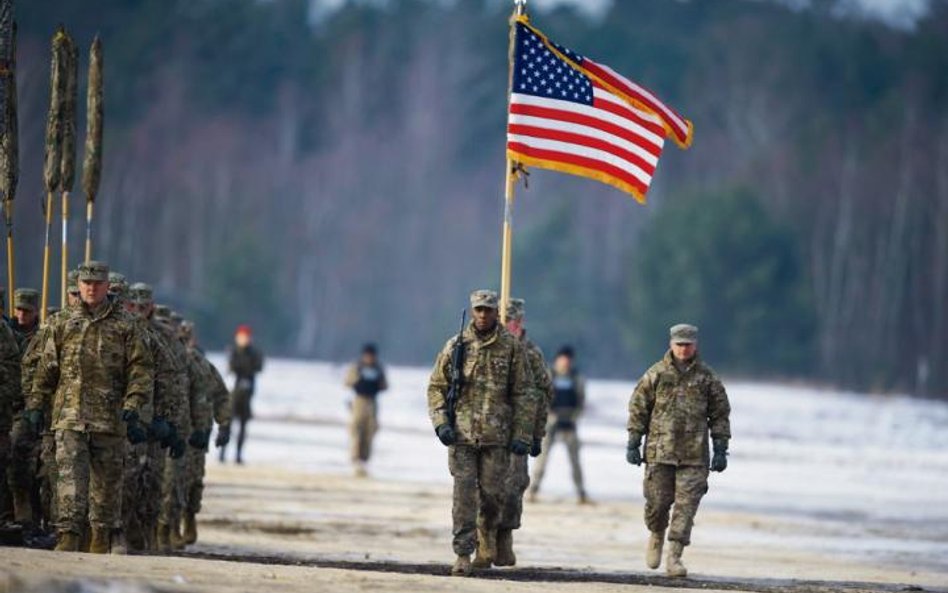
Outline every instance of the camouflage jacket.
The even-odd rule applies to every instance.
[[[232,405],[229,391],[220,373],[217,369],[202,353],[202,360],[208,372],[210,380],[208,395],[208,400],[211,405],[213,414],[213,418],[219,427],[229,427],[232,419]]]
[[[535,409],[533,438],[542,440],[546,433],[546,423],[548,411],[553,399],[553,391],[552,382],[546,364],[542,350],[524,334],[522,339],[528,364],[530,368],[533,381],[533,395],[535,402]]]
[[[174,380],[175,406],[174,415],[166,418],[176,426],[179,436],[186,438],[193,429],[195,416],[201,416],[201,410],[192,410],[192,403],[197,398],[196,389],[198,380],[197,371],[185,345],[181,340],[175,328],[153,316],[149,321],[154,332],[159,336],[170,355],[170,360],[174,367]]]
[[[0,434],[7,434],[10,430],[12,425],[14,409],[22,407],[20,348],[13,331],[6,323],[0,323],[0,365],[0,430]]]
[[[640,380],[630,400],[628,430],[631,434],[646,435],[645,462],[678,465],[707,465],[709,461],[708,432],[714,438],[730,439],[730,406],[725,389],[713,370],[696,356],[683,371],[679,372],[673,361],[672,355],[669,351],[662,360],[651,367]]]
[[[152,355],[154,363],[154,395],[152,405],[142,413],[142,419],[149,423],[153,417],[160,417],[177,425],[182,408],[186,406],[186,375],[182,361],[178,360],[175,353],[169,345],[164,335],[149,320],[138,318],[138,326]]]
[[[27,407],[31,409],[46,409],[51,401],[51,425],[54,430],[69,430],[122,434],[126,429],[121,419],[122,409],[139,412],[151,402],[153,395],[154,372],[152,356],[133,317],[112,302],[105,302],[95,310],[80,306],[53,317],[46,329],[34,375]]]
[[[212,415],[216,410],[214,398],[219,396],[215,391],[214,377],[212,373],[212,366],[199,349],[186,346],[192,369],[192,375],[195,381],[192,390],[193,394],[191,402],[193,429],[207,431],[211,429],[214,418]]]
[[[457,444],[489,446],[508,446],[512,440],[530,442],[533,436],[536,408],[532,390],[533,381],[522,343],[498,324],[497,328],[485,338],[478,337],[472,323],[463,333],[466,349],[463,368],[463,387],[455,408]],[[427,393],[430,418],[435,429],[448,422],[445,398],[450,385],[452,348],[457,337],[450,339],[438,356],[431,374]]]

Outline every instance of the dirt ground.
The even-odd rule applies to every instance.
[[[452,557],[450,546],[450,494],[445,486],[298,472],[260,466],[221,466],[211,461],[198,545],[172,557],[153,556],[105,557],[8,548],[0,548],[0,591],[228,591],[434,591],[597,592],[651,590],[655,588],[778,592],[948,590],[948,571],[942,566],[913,566],[912,559],[829,556],[814,543],[828,538],[853,538],[835,522],[830,529],[817,520],[703,510],[699,515],[694,541],[684,557],[692,575],[686,580],[672,580],[644,567],[643,553],[646,537],[640,504],[613,502],[579,506],[571,499],[546,499],[527,505],[523,527],[515,536],[519,567],[481,572],[477,578],[461,579],[446,577]]]

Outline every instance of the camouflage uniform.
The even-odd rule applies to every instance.
[[[360,362],[351,366],[346,374],[345,385],[354,390],[355,396],[351,403],[351,415],[349,427],[350,441],[350,460],[361,469],[361,465],[369,460],[371,453],[372,442],[378,429],[377,406],[377,394],[388,389],[385,371],[381,364],[365,365]]]
[[[202,395],[201,401],[205,404],[201,414],[201,425],[197,428],[209,437],[212,427],[212,420],[217,423],[219,432],[229,432],[232,412],[229,392],[223,379],[215,367],[196,346],[192,346],[187,350],[201,370],[200,381],[198,389]],[[203,498],[207,448],[192,448],[187,453],[188,467],[185,508],[187,525],[193,529],[194,516],[200,512]],[[186,527],[185,532],[190,532]]]
[[[94,533],[121,529],[122,491],[116,487],[123,478],[126,426],[122,419],[122,411],[138,413],[151,402],[153,394],[153,360],[132,316],[107,299],[93,309],[84,304],[55,317],[49,325],[41,351],[27,405],[28,409],[45,409],[51,401],[52,425],[56,439],[58,530],[75,536],[80,533],[87,516]],[[83,265],[80,277],[98,281],[108,271],[105,264],[91,262]]]
[[[550,451],[559,438],[566,444],[574,485],[581,501],[586,499],[582,469],[579,456],[580,444],[577,431],[577,421],[583,410],[585,403],[585,380],[574,370],[567,374],[562,375],[553,371],[552,384],[552,397],[549,408],[550,412],[546,421],[545,435],[541,453],[534,465],[531,489],[532,496],[538,492],[543,479]]]
[[[667,540],[686,546],[690,543],[692,527],[699,504],[708,487],[709,447],[708,432],[715,439],[730,439],[730,407],[725,389],[713,370],[696,356],[685,364],[677,363],[669,351],[662,360],[651,367],[638,382],[629,404],[628,430],[632,439],[646,435],[644,460],[647,465],[644,482],[645,506],[645,522],[651,533],[664,533],[669,526],[669,512],[674,503],[674,511]]]
[[[531,391],[532,382],[522,343],[499,324],[485,335],[480,335],[471,322],[461,337],[466,345],[463,369],[463,386],[456,405],[455,442],[449,448],[449,470],[454,479],[453,514],[453,549],[459,557],[467,557],[475,550],[478,512],[487,532],[496,532],[505,495],[505,483],[510,464],[509,448],[513,441],[529,443],[533,435],[535,407]],[[438,356],[431,374],[427,394],[430,419],[436,430],[448,424],[448,412],[445,397],[450,386],[452,350],[457,336],[448,341]],[[484,301],[478,291],[472,297],[472,306]],[[496,309],[496,294],[489,301]]]
[[[0,322],[0,519],[12,519],[13,509],[13,500],[8,486],[7,475],[11,452],[10,434],[13,422],[14,408],[18,406],[21,395],[20,384],[20,350],[15,335],[7,323]]]
[[[38,471],[41,439],[33,430],[23,415],[25,405],[23,395],[29,389],[23,387],[23,378],[32,378],[35,361],[34,355],[28,361],[25,356],[38,332],[38,320],[30,327],[23,327],[14,322],[14,330],[19,344],[21,355],[21,392],[14,406],[14,422],[11,438],[13,454],[8,477],[8,483],[13,497],[15,521],[23,525],[38,525],[41,521],[39,483],[36,477]],[[21,288],[15,291],[15,308],[37,311],[39,304],[39,291]]]

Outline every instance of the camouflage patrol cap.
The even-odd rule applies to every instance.
[[[79,274],[78,281],[95,282],[109,282],[109,267],[107,263],[99,261],[89,261],[80,265],[78,269]]]
[[[187,320],[183,320],[180,325],[180,332],[183,338],[190,340],[194,334],[194,323]]]
[[[79,292],[78,283],[79,274],[79,270],[70,270],[67,276],[67,292],[75,294]]]
[[[116,272],[109,272],[109,293],[120,296],[127,296],[129,285],[126,278],[123,274]]]
[[[128,292],[128,296],[131,301],[137,304],[143,304],[145,305],[153,303],[153,290],[151,286],[145,283],[139,282],[131,285]]]
[[[170,320],[172,315],[172,311],[170,307],[162,304],[157,304],[154,309],[154,315],[157,317]]]
[[[523,319],[525,315],[525,299],[511,298],[508,303],[506,311],[506,321],[519,321]]]
[[[670,337],[672,342],[678,344],[692,344],[697,342],[698,338],[698,329],[696,326],[688,324],[678,324],[670,327]]]
[[[50,307],[47,307],[47,317],[49,317],[55,314],[60,312],[62,310],[58,307],[52,306],[48,306]]]
[[[181,314],[176,311],[171,311],[169,317],[171,321],[178,325],[180,325],[184,322],[184,318]]]
[[[470,294],[470,300],[471,308],[483,307],[497,309],[498,307],[498,296],[495,291],[487,290],[476,290]]]
[[[14,294],[14,309],[20,309],[29,310],[34,312],[39,310],[40,292],[31,288],[18,288]]]

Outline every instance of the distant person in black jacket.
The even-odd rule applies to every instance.
[[[367,476],[366,465],[370,457],[373,438],[378,429],[377,410],[377,395],[388,388],[385,372],[379,361],[376,345],[370,343],[364,346],[359,360],[349,368],[345,381],[346,386],[354,390],[355,395],[351,403],[350,435],[351,443],[351,458],[357,477]]]
[[[237,328],[234,341],[234,345],[229,354],[229,371],[235,375],[235,382],[231,398],[233,403],[233,418],[239,422],[239,430],[236,443],[237,449],[236,460],[238,464],[243,464],[243,447],[245,442],[247,422],[252,418],[251,400],[255,390],[255,379],[257,374],[262,371],[264,358],[262,354],[252,343],[252,332],[250,326],[242,325]],[[226,445],[220,449],[220,461],[224,462],[226,458]]]
[[[551,370],[554,396],[549,415],[542,451],[535,464],[530,489],[530,500],[535,500],[543,478],[550,450],[555,442],[560,439],[566,444],[572,469],[572,476],[580,505],[589,502],[584,486],[582,470],[579,455],[580,443],[577,432],[577,421],[583,410],[585,403],[585,380],[574,367],[574,352],[571,346],[563,346],[557,353]]]

